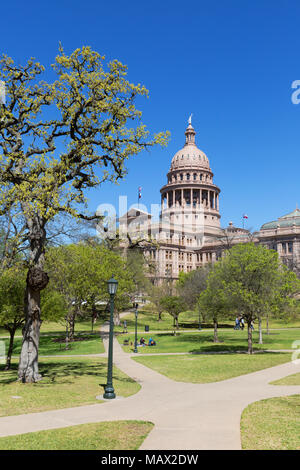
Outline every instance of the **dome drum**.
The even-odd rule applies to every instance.
[[[162,216],[172,216],[172,212],[189,211],[195,212],[195,218],[204,212],[204,225],[206,219],[209,225],[218,226],[220,217],[219,210],[219,196],[220,190],[213,182],[213,172],[211,171],[209,161],[205,153],[198,148],[195,143],[195,132],[190,122],[185,132],[186,141],[184,147],[175,154],[172,160],[170,169],[167,175],[168,181],[161,189]]]

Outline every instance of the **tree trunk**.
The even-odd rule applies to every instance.
[[[159,322],[162,321],[162,313],[160,310],[158,313],[158,320]]]
[[[70,316],[69,321],[70,329],[69,338],[70,342],[74,341],[75,331],[75,321],[76,313],[74,313]]]
[[[14,338],[16,329],[11,329],[10,331],[9,329],[10,337],[9,345],[8,349],[6,361],[5,370],[10,370],[11,364],[11,359],[13,350]]]
[[[173,326],[174,332],[173,330],[173,335],[176,336],[179,328],[178,319],[178,317],[172,315],[173,317]]]
[[[218,324],[216,320],[214,318],[214,343],[218,343],[219,342],[218,335]]]
[[[68,350],[69,348],[69,324],[67,319],[66,321],[66,331],[65,346],[65,350]]]
[[[248,322],[248,350],[248,354],[252,354],[253,352],[252,335],[251,322]]]
[[[259,318],[259,344],[263,344],[262,329],[262,321],[260,316]]]
[[[94,325],[97,319],[97,310],[95,306],[96,305],[92,305],[92,334],[94,330]]]
[[[120,316],[118,311],[115,308],[114,315],[114,326],[119,326],[121,322],[120,320]]]
[[[19,363],[18,376],[20,381],[24,383],[29,383],[36,382],[41,379],[38,368],[38,353],[41,321],[40,298],[40,292],[47,286],[49,279],[47,273],[44,272],[44,250],[46,238],[46,233],[44,227],[45,223],[36,215],[31,218],[27,218],[26,222],[29,234],[30,248],[30,266],[27,274],[26,285],[25,314],[25,325],[23,331],[23,339]]]
[[[269,335],[269,316],[267,313],[266,319],[266,323],[267,329],[266,330],[266,334]]]
[[[28,301],[28,313],[23,333],[23,339],[18,372],[19,379],[24,383],[29,383],[36,382],[41,379],[38,369],[38,355],[40,331],[41,322],[40,313],[40,291],[36,291],[27,285]]]

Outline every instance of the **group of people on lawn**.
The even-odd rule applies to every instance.
[[[139,346],[156,346],[156,342],[152,339],[152,337],[149,338],[148,345],[146,342],[145,338],[141,337]]]
[[[239,329],[244,330],[245,324],[245,322],[243,316],[237,316],[235,320],[235,325],[234,329],[237,330]],[[254,330],[254,326],[252,321],[250,326],[252,330]]]
[[[156,342],[152,339],[152,337],[149,338],[148,345],[146,342],[145,338],[141,337],[140,340],[140,344],[137,346],[156,346]],[[127,328],[127,324],[126,319],[123,324],[123,333],[128,333]]]

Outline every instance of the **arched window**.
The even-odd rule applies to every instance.
[[[195,173],[194,172],[193,176],[194,182],[197,178],[197,174]]]
[[[190,174],[188,172],[186,175],[186,178],[189,182],[190,178]]]
[[[180,179],[182,182],[183,178],[183,174],[180,174]]]
[[[202,173],[201,175],[200,173],[200,181],[202,181],[203,177]]]

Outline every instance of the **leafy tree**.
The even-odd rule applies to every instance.
[[[46,289],[42,292],[41,299],[41,307],[43,311],[43,315],[44,321],[52,321],[61,323],[65,324],[66,328],[65,349],[69,349],[69,318],[68,314],[69,312],[67,303],[65,297],[59,292],[53,289],[48,285]]]
[[[268,310],[264,312],[264,316],[266,317],[267,325],[266,333],[269,334],[269,320],[270,314],[276,318],[283,318],[287,319],[292,318],[299,317],[299,304],[295,296],[300,288],[300,282],[295,272],[290,270],[285,264],[282,264],[278,271],[277,284],[276,289],[274,292],[274,297],[271,301]],[[259,343],[262,344],[262,333],[261,322],[260,320],[259,337]]]
[[[253,242],[247,244],[234,246],[227,254],[224,258],[216,263],[214,267],[217,283],[223,287],[224,295],[224,305],[230,305],[232,310],[240,312],[243,316],[248,326],[248,353],[252,354],[253,350],[252,333],[251,324],[265,312],[270,311],[271,306],[277,305],[279,307],[283,299],[287,299],[287,291],[284,289],[280,289],[280,281],[282,273],[282,266],[280,263],[277,252],[268,249],[260,245],[256,246]]]
[[[222,264],[218,264],[211,271],[208,276],[206,289],[199,294],[198,301],[198,307],[201,312],[205,312],[205,317],[212,319],[214,326],[214,341],[215,343],[219,342],[218,333],[218,322],[221,318],[228,317],[230,313],[230,306],[226,297],[222,281],[222,272],[220,272],[222,268]]]
[[[206,288],[206,283],[208,275],[211,269],[212,265],[208,264],[207,265],[187,273],[181,272],[179,275],[179,279],[176,286],[179,295],[185,303],[187,308],[193,309],[196,307],[198,298],[200,293]]]
[[[11,365],[11,358],[13,350],[14,340],[16,330],[23,327],[25,323],[24,300],[24,295],[26,283],[26,272],[23,265],[19,264],[5,270],[0,277],[0,325],[9,332],[10,337],[6,361],[5,370],[9,370]]]
[[[164,296],[160,301],[161,304],[164,310],[168,312],[174,319],[176,330],[180,329],[179,328],[178,319],[180,313],[185,310],[185,306],[184,302],[181,297],[177,296]],[[173,334],[176,334],[175,330]]]
[[[107,292],[107,281],[113,274],[118,281],[118,290],[115,302],[116,313],[130,302],[130,293],[134,292],[134,285],[131,274],[126,267],[125,261],[117,254],[99,245],[74,244],[50,249],[47,254],[46,261],[46,268],[50,275],[50,280],[49,289],[56,291],[64,298],[65,305],[67,306],[65,318],[68,325],[67,332],[70,342],[74,337],[74,332],[75,322],[79,315],[83,315],[88,311],[92,311],[92,322],[97,316],[97,303],[100,301],[109,301],[109,296]],[[118,322],[118,314],[114,321]]]
[[[41,320],[40,293],[47,286],[49,279],[44,267],[47,225],[58,213],[65,213],[87,220],[94,218],[96,214],[89,214],[84,211],[86,189],[96,187],[107,181],[116,182],[124,177],[126,170],[125,163],[129,157],[156,144],[165,144],[168,137],[167,133],[159,133],[151,140],[144,124],[140,123],[130,128],[126,124],[141,118],[141,112],[135,108],[135,101],[138,95],[147,96],[148,92],[144,86],[131,84],[126,77],[128,68],[116,60],[105,65],[104,58],[87,47],[78,48],[68,57],[61,47],[52,67],[58,78],[51,83],[39,80],[46,68],[32,58],[23,66],[17,64],[5,54],[0,61],[0,78],[6,85],[6,103],[0,104],[0,216],[10,210],[19,211],[24,218],[29,245],[29,269],[27,278],[27,314],[18,374],[22,382],[35,382],[41,378],[38,369],[38,352]]]
[[[146,275],[147,271],[147,267],[145,258],[143,253],[140,249],[136,248],[136,249],[127,250],[126,261],[126,266],[128,270],[131,274],[133,281],[135,285],[135,289],[137,294],[139,293],[146,292],[149,287],[150,281]]]
[[[153,305],[156,310],[158,316],[157,321],[161,321],[162,317],[161,317],[164,309],[162,305],[161,301],[164,297],[172,295],[171,294],[171,290],[170,283],[167,281],[163,281],[162,283],[158,285],[154,285],[152,284],[148,286],[148,296]]]

